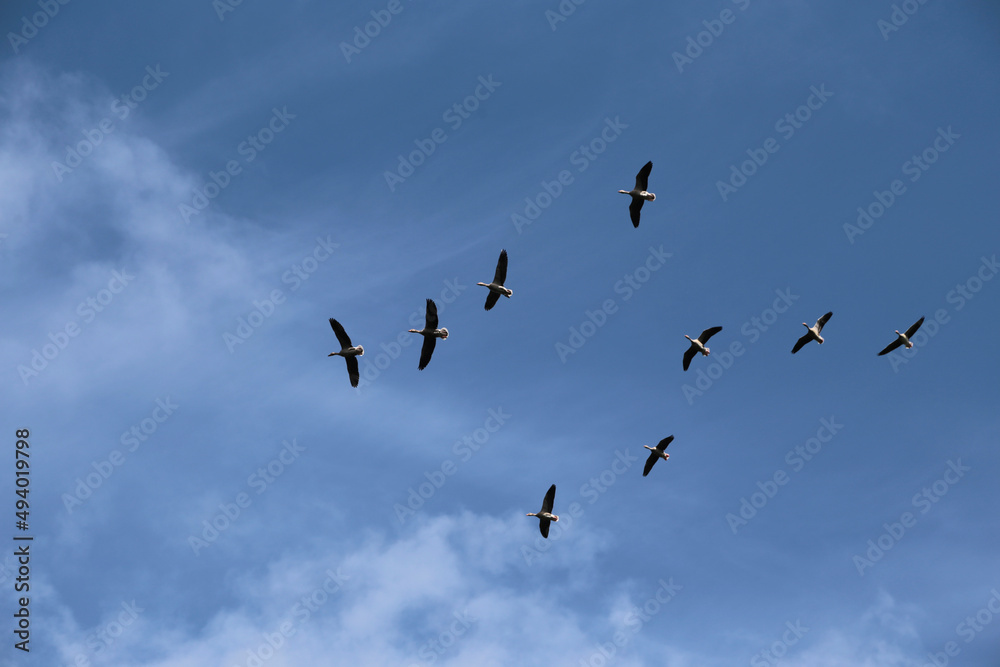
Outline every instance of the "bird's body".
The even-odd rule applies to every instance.
[[[897,338],[876,355],[881,356],[887,354],[900,346],[904,346],[908,349],[913,347],[913,343],[910,339],[920,327],[924,321],[924,317],[922,317],[903,333],[896,330]]]
[[[643,446],[651,452],[644,466],[643,477],[647,476],[656,462],[660,459],[667,460],[670,455],[665,450],[675,437],[672,435],[660,441],[655,448],[645,445]]]
[[[807,343],[814,340],[820,344],[824,344],[824,339],[820,334],[827,321],[832,317],[832,312],[829,312],[817,320],[814,326],[810,327],[806,322],[801,323],[807,327],[807,332],[803,336],[799,338],[792,350],[792,355],[797,352]]]
[[[652,168],[652,161],[646,163],[638,173],[636,177],[635,187],[631,191],[619,190],[619,193],[630,195],[632,199],[629,209],[631,221],[636,229],[639,226],[641,209],[644,202],[655,200],[656,195],[647,191],[648,185],[648,178]]]
[[[527,513],[526,516],[534,516],[540,519],[539,527],[543,538],[547,538],[549,532],[550,522],[559,520],[558,516],[552,513],[556,488],[554,483],[547,492],[543,500],[542,509],[537,513]]]
[[[327,356],[340,356],[344,357],[346,362],[352,387],[358,387],[360,376],[357,358],[359,356],[363,356],[364,352],[363,346],[353,346],[349,337],[343,327],[337,320],[330,318],[329,322],[340,344],[342,349],[337,352],[331,353]]]
[[[426,307],[425,326],[423,330],[410,329],[409,332],[423,335],[424,339],[418,369],[423,370],[429,362],[433,353],[436,343],[436,338],[446,339],[450,332],[445,328],[438,328],[438,318],[436,304],[432,299],[426,299]]]
[[[493,281],[489,284],[478,281],[477,285],[487,287],[490,292],[487,297],[485,305],[485,310],[490,311],[498,301],[500,296],[511,297],[513,293],[510,289],[504,287],[506,276],[508,259],[505,249],[501,251],[497,264]]]
[[[711,337],[722,330],[721,325],[704,330],[698,338],[692,340],[688,335],[683,336],[690,341],[691,345],[684,355],[683,362],[683,369],[687,371],[691,361],[697,353],[701,353],[704,357],[710,355],[710,349],[705,345]]]

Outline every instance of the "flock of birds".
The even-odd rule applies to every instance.
[[[447,328],[439,328],[439,324],[436,304],[432,299],[427,299],[424,329],[409,329],[410,333],[421,334],[424,338],[418,366],[419,371],[425,369],[430,361],[438,339],[447,339],[449,335]],[[363,346],[354,346],[344,328],[336,319],[330,318],[329,322],[342,349],[327,356],[340,356],[345,359],[352,387],[357,387],[360,379],[358,357],[364,354]],[[647,191],[648,181],[652,168],[651,160],[643,166],[636,176],[635,186],[631,191],[619,190],[619,193],[630,195],[629,214],[634,227],[639,227],[641,209],[645,201],[655,201],[656,195]],[[507,250],[501,250],[493,279],[491,283],[477,282],[478,286],[487,287],[489,291],[485,304],[485,310],[489,311],[497,304],[501,296],[510,298],[514,292],[505,286],[508,263]],[[723,330],[720,325],[705,330],[696,338],[685,335],[690,344],[683,356],[683,370],[687,371],[697,353],[709,357],[710,349],[706,345],[711,337]],[[540,512],[526,514],[538,518],[541,535],[547,539],[551,522],[560,520],[553,511],[556,487],[554,483],[545,494]],[[797,341],[791,351],[793,355],[812,340],[823,345],[822,330],[832,316],[832,312],[828,312],[817,320],[813,326],[803,323],[807,330]],[[902,333],[896,330],[896,339],[879,352],[878,356],[885,355],[902,346],[913,348],[911,339],[924,321],[923,316]],[[643,477],[647,476],[657,461],[670,459],[666,449],[674,438],[672,434],[659,442],[655,448],[644,445],[650,452],[643,470]]]

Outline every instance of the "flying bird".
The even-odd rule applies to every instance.
[[[527,513],[526,516],[533,516],[538,517],[540,521],[539,526],[541,534],[544,539],[548,537],[550,522],[560,520],[557,515],[552,514],[556,486],[554,483],[547,492],[544,498],[541,510],[537,513]]]
[[[643,446],[651,452],[644,466],[643,477],[647,476],[656,462],[660,459],[667,460],[670,455],[665,450],[675,437],[672,435],[660,441],[655,448],[645,445]]]
[[[503,286],[506,278],[508,259],[505,248],[500,253],[493,280],[490,284],[478,282],[477,285],[486,287],[490,290],[485,303],[485,310],[489,311],[495,306],[498,301],[500,296],[511,297],[513,292],[509,289]]]
[[[722,330],[721,325],[704,330],[698,338],[692,340],[688,335],[683,336],[688,339],[691,344],[689,348],[685,353],[683,359],[683,366],[684,372],[688,370],[690,364],[696,353],[700,352],[704,356],[710,355],[710,348],[706,347],[705,345],[711,337]]]
[[[428,365],[434,350],[437,338],[446,339],[450,332],[445,328],[438,328],[438,321],[437,308],[435,302],[431,299],[427,299],[425,323],[425,327],[422,330],[410,329],[409,332],[423,335],[424,337],[418,369],[422,370]]]
[[[799,338],[792,350],[792,354],[798,352],[804,345],[813,340],[817,341],[819,344],[823,344],[824,340],[820,333],[827,322],[832,316],[832,312],[828,312],[817,320],[816,324],[811,328],[806,322],[801,323],[807,327],[807,332],[803,336]]]
[[[914,347],[910,339],[917,331],[924,321],[924,317],[922,317],[908,328],[905,333],[901,333],[896,329],[897,339],[892,342],[876,355],[881,356],[890,352],[903,345],[908,349]]]
[[[655,194],[646,191],[648,186],[648,178],[652,168],[652,161],[645,164],[636,176],[635,186],[632,191],[618,190],[619,193],[630,195],[632,199],[629,209],[631,220],[635,228],[639,227],[640,217],[640,212],[645,200],[651,201],[655,200]]]
[[[330,318],[329,322],[342,348],[339,352],[330,353],[328,356],[343,356],[346,362],[352,387],[358,387],[360,377],[357,356],[363,356],[364,352],[363,346],[353,346],[351,341],[344,328],[336,319]]]

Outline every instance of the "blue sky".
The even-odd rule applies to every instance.
[[[187,666],[378,665],[862,665],[993,664],[1000,654],[997,502],[998,352],[985,336],[1000,325],[996,176],[1000,12],[991,2],[822,3],[508,3],[486,8],[431,2],[223,4],[202,0],[151,7],[125,2],[7,3],[1,13],[6,49],[0,68],[0,267],[8,312],[0,346],[5,434],[31,429],[31,655],[4,644],[2,664]],[[415,335],[428,297],[451,334],[422,373]],[[361,388],[352,390],[327,318],[336,317],[364,348]],[[623,195],[646,160],[654,163],[641,225],[633,230]],[[511,299],[482,310],[499,249],[508,250]],[[531,513],[554,482],[559,522],[543,542]],[[920,316],[927,317],[913,351],[875,354]],[[788,354],[803,328],[830,310],[824,343]],[[672,457],[641,477],[644,448],[673,433]],[[725,327],[684,373],[684,336]],[[5,614],[16,611],[14,558],[1,561]],[[12,456],[2,495],[14,507]]]

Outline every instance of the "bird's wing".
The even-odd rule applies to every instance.
[[[356,356],[347,356],[345,359],[347,366],[352,387],[358,387],[360,377],[358,360]]]
[[[634,228],[638,228],[640,221],[640,212],[645,200],[640,197],[633,196],[632,201],[629,207],[630,217],[633,224]]]
[[[921,317],[918,321],[914,323],[911,327],[906,330],[905,334],[908,339],[915,334],[922,324],[924,320],[924,317]]]
[[[809,332],[798,339],[794,347],[793,346],[792,355],[799,351],[802,347],[812,339]]]
[[[486,298],[485,306],[485,310],[489,311],[494,307],[500,298],[500,294],[496,292],[490,291]]]
[[[427,299],[426,312],[426,316],[425,320],[427,329],[438,329],[438,317],[436,303],[431,299]]]
[[[672,435],[660,441],[656,447],[657,450],[662,452],[666,449],[669,444],[674,440],[674,436]]]
[[[722,330],[722,326],[717,326],[704,330],[698,339],[704,344],[708,342],[711,337]]]
[[[648,475],[654,465],[660,457],[654,452],[651,452],[645,463],[643,471],[643,475],[644,477]]]
[[[508,257],[505,249],[501,251],[496,268],[495,275],[493,281],[494,284],[499,285],[503,285],[506,277],[508,261]]]
[[[648,178],[652,168],[652,162],[650,161],[643,166],[637,174],[636,178],[635,189],[642,191],[646,191],[648,187]]]
[[[436,337],[432,335],[425,335],[423,344],[421,349],[421,353],[418,370],[423,370],[428,365],[436,345]]]
[[[556,485],[554,483],[547,492],[544,498],[541,512],[546,512],[551,513],[553,508],[556,489]]]
[[[539,527],[542,537],[547,539],[548,535],[551,521],[547,519],[540,519]]]
[[[329,321],[332,328],[342,348],[348,348],[353,346],[350,339],[343,327],[337,320],[330,318]]]
[[[693,344],[692,344],[684,354],[683,361],[683,370],[687,371],[692,360],[696,354],[697,350]]]
[[[827,313],[817,320],[816,324],[817,332],[821,332],[823,328],[827,322],[832,316],[832,311]]]
[[[898,338],[885,347],[883,350],[879,352],[877,356],[881,356],[889,353],[902,345],[902,341]]]

